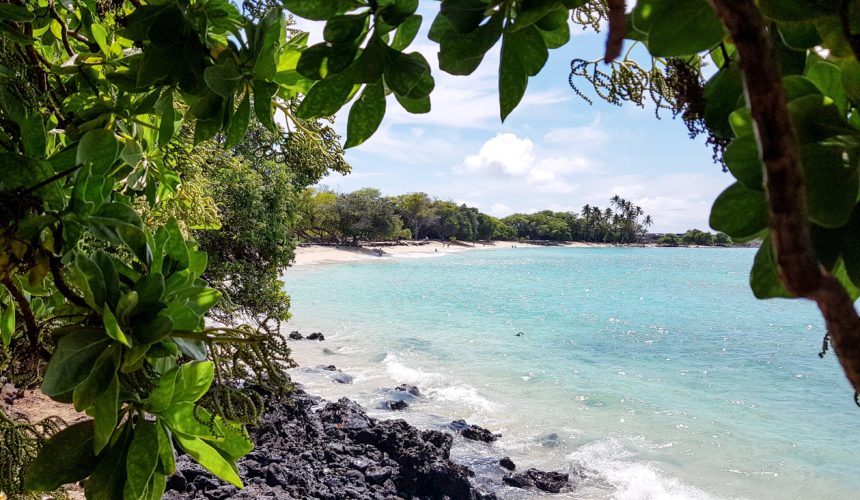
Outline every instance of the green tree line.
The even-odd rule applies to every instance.
[[[704,231],[697,229],[691,229],[680,235],[671,233],[660,236],[657,240],[657,244],[663,246],[686,246],[690,245],[705,246],[733,246],[734,243],[729,236],[721,232],[714,234],[708,231]]]
[[[295,229],[298,236],[309,241],[323,241],[354,244],[361,240],[375,240],[428,239],[452,241],[529,240],[564,242],[576,241],[614,243],[640,243],[654,220],[639,207],[617,195],[610,200],[610,206],[604,209],[586,204],[580,212],[558,212],[547,210],[527,214],[517,213],[501,218],[482,213],[478,208],[434,198],[422,192],[386,197],[377,189],[366,188],[347,193],[338,193],[325,189],[308,188],[302,193],[297,208],[298,214]]]

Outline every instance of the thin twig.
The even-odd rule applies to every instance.
[[[61,28],[61,37],[64,48],[70,57],[74,57],[76,54],[69,41],[69,30],[65,20],[61,18],[55,7],[54,0],[48,0],[48,7],[52,18],[57,21]]]
[[[15,284],[10,276],[5,276],[0,282],[5,286],[18,305],[18,309],[24,318],[27,337],[33,349],[38,349],[39,345],[39,331],[35,317],[26,298],[19,288]]]
[[[81,307],[89,307],[84,299],[74,292],[65,281],[62,271],[62,265],[61,258],[54,255],[49,255],[49,265],[53,278],[54,284],[60,293],[68,300],[75,305]]]

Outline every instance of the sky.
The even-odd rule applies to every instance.
[[[319,184],[345,193],[365,187],[376,187],[386,196],[421,191],[435,197],[467,204],[497,217],[542,210],[579,211],[584,204],[606,207],[615,193],[642,207],[656,221],[651,232],[682,232],[691,228],[708,229],[708,216],[713,199],[733,181],[711,158],[712,154],[702,138],[690,140],[684,123],[664,111],[658,121],[653,106],[611,105],[595,97],[588,82],[582,80],[580,88],[593,98],[593,106],[576,95],[568,83],[571,58],[596,59],[602,56],[605,33],[584,32],[580,26],[572,25],[572,41],[559,49],[551,50],[548,62],[539,75],[530,79],[524,99],[503,124],[500,119],[497,88],[498,46],[486,56],[481,66],[470,76],[451,76],[437,68],[437,45],[425,37],[439,4],[425,1],[419,13],[424,16],[422,30],[407,51],[419,51],[432,63],[436,86],[431,96],[432,110],[429,114],[411,115],[401,108],[392,95],[388,97],[386,116],[374,136],[360,146],[347,150],[346,158],[353,168],[349,175],[332,174]],[[322,23],[299,20],[297,28],[309,31],[311,44],[322,41]],[[335,118],[335,129],[345,138],[347,107]]]

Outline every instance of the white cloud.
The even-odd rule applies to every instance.
[[[489,214],[498,217],[503,217],[509,215],[515,211],[512,208],[504,204],[500,203],[495,203],[490,206]]]
[[[522,138],[512,133],[501,133],[483,143],[477,154],[467,156],[461,165],[454,167],[454,173],[506,178],[524,181],[537,192],[568,193],[575,189],[576,185],[569,182],[566,177],[571,174],[588,171],[591,167],[590,162],[582,156],[549,155],[544,151],[536,151],[534,142],[529,138]]]

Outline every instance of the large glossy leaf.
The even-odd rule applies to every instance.
[[[128,450],[126,461],[126,473],[125,498],[137,499],[143,497],[152,476],[156,471],[159,458],[159,443],[156,423],[144,420],[138,422],[134,429],[134,434]]]
[[[739,183],[735,183],[730,186],[719,195],[713,204],[709,220],[711,228],[725,233],[735,239],[741,240],[753,237],[767,227],[768,218],[767,213],[767,203],[763,192],[752,190]]]
[[[73,401],[75,410],[80,412],[89,407],[97,400],[97,398],[107,390],[113,380],[119,365],[121,350],[118,345],[114,344],[104,350],[96,360],[89,374],[73,391]]]
[[[43,446],[35,460],[27,467],[24,479],[24,487],[30,491],[48,491],[57,489],[61,485],[76,482],[85,478],[94,470],[99,463],[93,451],[93,423],[90,419],[67,427],[54,436]]]
[[[345,148],[353,147],[361,144],[365,141],[376,131],[384,116],[386,105],[385,91],[381,83],[368,84],[350,109]]]
[[[718,137],[728,138],[732,137],[733,133],[728,120],[730,115],[737,107],[738,101],[743,92],[743,84],[741,71],[733,65],[722,69],[709,79],[704,89],[704,120],[709,130]]]
[[[118,374],[114,373],[110,383],[107,388],[95,401],[90,412],[94,420],[94,438],[93,445],[95,453],[99,454],[110,441],[114,433],[118,420],[118,413],[120,409],[119,393],[120,387]]]
[[[243,485],[234,464],[227,461],[220,453],[207,443],[197,437],[187,436],[176,433],[175,438],[183,450],[202,466],[218,477],[238,487],[243,487]]]
[[[324,1],[314,0],[283,0],[282,3],[288,10],[294,14],[307,19],[322,21],[330,18],[336,15],[342,14],[362,5],[356,0],[328,0]]]
[[[758,147],[753,136],[748,135],[742,137],[736,138],[727,148],[724,154],[724,161],[727,167],[734,177],[748,189],[762,191],[764,190],[763,181],[763,166],[759,156]]]
[[[848,222],[857,201],[860,182],[855,157],[852,165],[850,158],[841,147],[809,144],[802,147],[802,155],[806,184],[807,202],[810,219],[821,226],[833,228],[842,226]]]
[[[672,57],[691,55],[711,48],[718,44],[725,36],[723,25],[716,15],[710,3],[706,0],[680,0],[673,3],[672,7],[668,9],[662,9],[653,16],[648,31],[648,49],[653,56]]]
[[[86,329],[74,332],[64,336],[59,340],[46,370],[42,386],[42,392],[53,399],[63,402],[72,402],[72,390],[89,375],[92,365],[107,346],[110,340],[103,331]]]
[[[750,276],[750,286],[755,296],[760,299],[777,298],[791,298],[792,296],[785,288],[779,280],[772,247],[770,237],[766,237],[762,243],[756,254]]]
[[[119,156],[120,152],[120,145],[113,133],[105,129],[96,129],[88,132],[82,137],[78,144],[76,160],[76,164],[90,166],[94,174],[99,175],[105,175],[107,171],[113,164]]]
[[[348,101],[353,89],[353,82],[342,73],[320,81],[313,86],[300,105],[296,113],[299,118],[308,119],[332,115],[342,107]]]
[[[171,400],[173,404],[184,402],[195,402],[201,398],[209,389],[212,383],[214,376],[214,364],[210,361],[205,361],[199,362],[195,361],[182,365],[175,380],[175,388]]]

